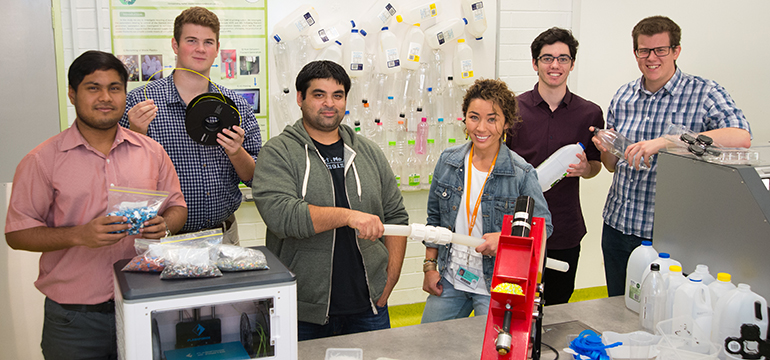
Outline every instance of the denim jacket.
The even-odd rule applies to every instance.
[[[533,198],[535,202],[534,216],[544,218],[546,222],[546,232],[549,237],[553,230],[550,213],[533,167],[520,156],[501,144],[496,163],[486,182],[481,199],[481,219],[484,234],[502,231],[503,215],[513,215],[517,196],[527,195]],[[464,164],[466,154],[470,151],[471,142],[446,149],[441,155],[435,168],[427,203],[428,225],[445,227],[453,231],[458,212],[461,208],[461,199],[466,176]],[[426,243],[427,247],[438,248],[438,268],[443,279],[448,263],[451,244],[441,246],[436,244]],[[483,256],[483,272],[487,287],[490,288],[494,267],[495,257]]]

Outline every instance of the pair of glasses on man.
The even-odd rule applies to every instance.
[[[553,63],[554,60],[557,60],[559,64],[568,64],[574,59],[570,56],[566,55],[561,55],[557,57],[555,57],[551,55],[542,55],[537,58],[537,60],[538,60],[545,64],[549,64]]]
[[[658,47],[650,49],[648,48],[639,48],[634,51],[637,58],[648,58],[650,54],[654,52],[657,57],[663,57],[669,55],[672,49],[677,46],[661,46],[663,47]]]

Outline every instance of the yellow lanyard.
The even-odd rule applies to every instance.
[[[484,189],[485,185],[489,175],[494,168],[499,151],[496,153],[490,168],[487,173],[481,188],[477,199],[474,208],[474,210],[471,217],[470,206],[470,193],[472,178],[472,171],[473,163],[472,165],[473,153],[473,144],[470,149],[469,158],[469,167],[467,170],[468,176],[466,190],[467,191],[466,198],[466,214],[469,228],[468,229],[468,235],[471,236],[472,231],[475,225],[478,211],[480,204],[480,200],[482,196]]]

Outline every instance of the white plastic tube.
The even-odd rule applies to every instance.
[[[449,229],[420,224],[400,225],[384,224],[384,235],[393,236],[405,236],[418,241],[424,241],[439,244],[445,244],[449,242],[456,244],[463,245],[475,248],[485,242],[484,239],[453,233]],[[569,271],[569,264],[556,259],[546,258],[546,268],[562,272]]]

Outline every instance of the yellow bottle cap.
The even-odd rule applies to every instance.
[[[671,273],[672,272],[682,272],[682,270],[681,266],[677,265],[670,265],[669,269]]]
[[[404,20],[403,19],[401,15],[397,15],[396,18],[397,22],[400,23]]]
[[[465,39],[461,38],[462,39],[458,39],[457,42],[460,43],[464,43],[465,41]]]
[[[730,282],[731,280],[731,275],[728,273],[721,272],[717,274],[717,280],[719,281],[726,282]]]

